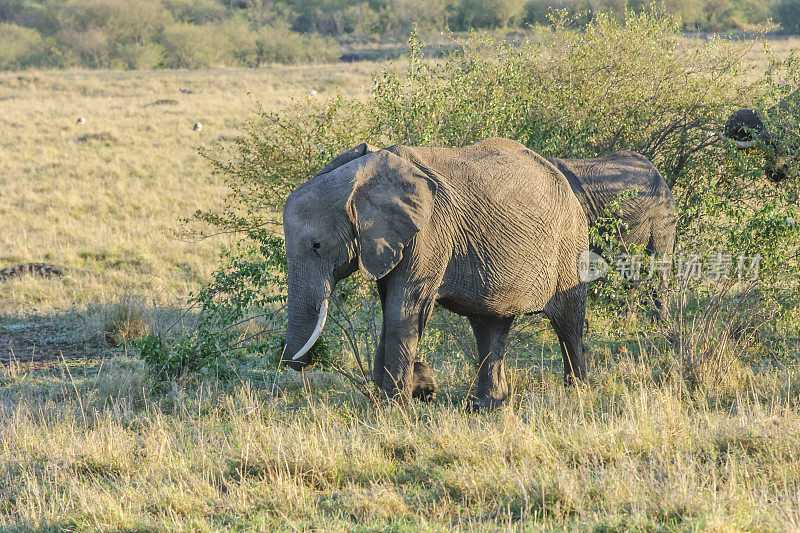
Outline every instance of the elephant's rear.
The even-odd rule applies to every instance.
[[[620,176],[621,188],[637,190],[637,195],[622,202],[623,218],[631,232],[627,239],[630,243],[645,246],[648,254],[672,254],[675,244],[676,210],[674,198],[669,187],[663,177],[653,163],[641,154],[628,151],[619,151],[600,159],[608,161],[620,170],[614,173]]]
[[[599,218],[607,217],[607,208],[620,198],[621,219],[627,228],[624,240],[627,244],[645,247],[648,253],[671,253],[675,243],[675,203],[670,189],[658,170],[649,160],[640,154],[628,151],[619,151],[602,157],[587,159],[554,159],[550,160],[566,177],[585,212],[590,225],[594,225]],[[637,194],[626,198],[625,193],[632,190]]]
[[[648,254],[670,255],[674,252],[676,235],[676,206],[672,192],[657,168],[649,160],[638,154],[633,154],[638,158],[646,163],[648,186],[648,195],[651,200],[645,203],[650,227],[650,233],[647,245]]]

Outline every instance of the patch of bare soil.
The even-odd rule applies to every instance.
[[[45,263],[26,263],[0,269],[0,281],[5,281],[11,278],[20,277],[24,275],[30,275],[44,277],[62,276],[63,273],[61,269],[53,265]]]
[[[48,366],[63,359],[73,359],[87,357],[90,353],[87,346],[69,342],[65,337],[63,329],[53,324],[29,323],[19,323],[0,326],[0,363],[5,364],[13,363],[32,368]]]

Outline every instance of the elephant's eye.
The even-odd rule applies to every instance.
[[[312,248],[315,252],[319,252],[321,247],[321,243],[319,242],[313,242],[311,246]]]

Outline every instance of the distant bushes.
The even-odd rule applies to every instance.
[[[176,23],[165,29],[163,36],[163,42],[167,57],[164,65],[173,68],[205,68],[226,63],[232,50],[230,44],[224,35],[219,31],[219,27],[210,25],[200,26],[188,23]]]
[[[216,0],[146,0],[135,2],[120,0],[71,0],[64,2],[45,0],[26,2],[19,0],[0,0],[0,69],[15,69],[37,66],[146,69],[155,68],[205,68],[221,66],[256,66],[272,63],[307,63],[333,61],[340,57],[339,45],[331,39],[314,34],[298,33],[266,3],[259,9],[255,1],[245,3],[221,3]]]
[[[41,54],[43,47],[43,40],[40,34],[34,29],[22,27],[9,23],[0,23],[0,69],[9,69],[22,67],[34,62],[37,56]]]
[[[260,30],[256,36],[255,45],[255,63],[262,64],[269,63],[296,64],[316,62],[330,62],[338,60],[341,53],[339,47],[333,39],[311,34],[302,34],[292,31],[287,27],[265,27]]]
[[[0,69],[38,66],[108,68],[204,68],[216,66],[256,66],[268,63],[307,63],[333,61],[341,56],[340,44],[363,42],[404,42],[413,23],[428,36],[447,27],[458,32],[472,29],[523,28],[536,24],[547,24],[555,10],[568,16],[573,27],[589,25],[600,13],[613,12],[617,22],[623,22],[626,10],[637,13],[663,9],[680,18],[681,30],[719,31],[729,29],[748,29],[773,17],[789,32],[800,32],[800,0],[493,0],[283,0],[145,0],[134,2],[123,0],[0,0]]]
[[[800,33],[800,0],[778,0],[774,7],[774,13],[776,21],[780,23],[784,31],[788,33]]]

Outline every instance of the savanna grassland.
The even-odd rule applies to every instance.
[[[182,316],[187,296],[204,285],[217,267],[220,247],[233,241],[227,234],[204,240],[189,239],[180,219],[220,204],[229,191],[225,176],[201,155],[247,132],[259,120],[258,109],[276,112],[292,102],[324,101],[338,93],[360,99],[368,93],[376,63],[204,71],[31,71],[0,74],[0,268],[32,262],[52,263],[62,275],[9,277],[0,283],[0,529],[65,531],[365,530],[791,531],[800,529],[800,337],[796,313],[762,328],[765,311],[756,305],[727,325],[714,312],[713,300],[676,301],[674,313],[689,317],[668,335],[643,318],[632,322],[606,307],[592,307],[585,341],[591,380],[586,385],[564,389],[559,349],[545,319],[520,319],[509,344],[510,405],[492,414],[467,413],[462,406],[473,383],[473,339],[464,321],[437,310],[422,343],[421,355],[435,370],[440,389],[435,403],[404,406],[371,402],[345,375],[330,371],[276,371],[271,358],[253,351],[236,360],[234,377],[197,374],[159,382],[139,359],[134,341],[151,332],[191,327],[194,311]],[[676,360],[674,335],[684,335],[691,350],[723,345],[719,365],[705,368],[715,379],[697,383]],[[744,61],[762,71],[766,62],[754,46]],[[776,53],[787,54],[800,43],[796,38],[775,44]]]
[[[65,277],[48,280],[14,279],[4,284],[1,310],[8,314],[26,314],[116,298],[126,292],[164,303],[184,298],[214,267],[220,242],[187,242],[174,238],[181,228],[179,220],[221,201],[226,189],[198,150],[213,149],[221,139],[237,136],[240,127],[257,108],[272,112],[294,100],[309,98],[309,91],[317,91],[315,98],[326,98],[338,91],[355,95],[366,88],[374,65],[360,63],[348,65],[205,71],[142,71],[133,73],[106,71],[35,71],[0,74],[0,107],[3,156],[0,160],[2,199],[0,263],[4,267],[38,260],[65,267]],[[194,131],[195,122],[202,124],[201,132]]]

